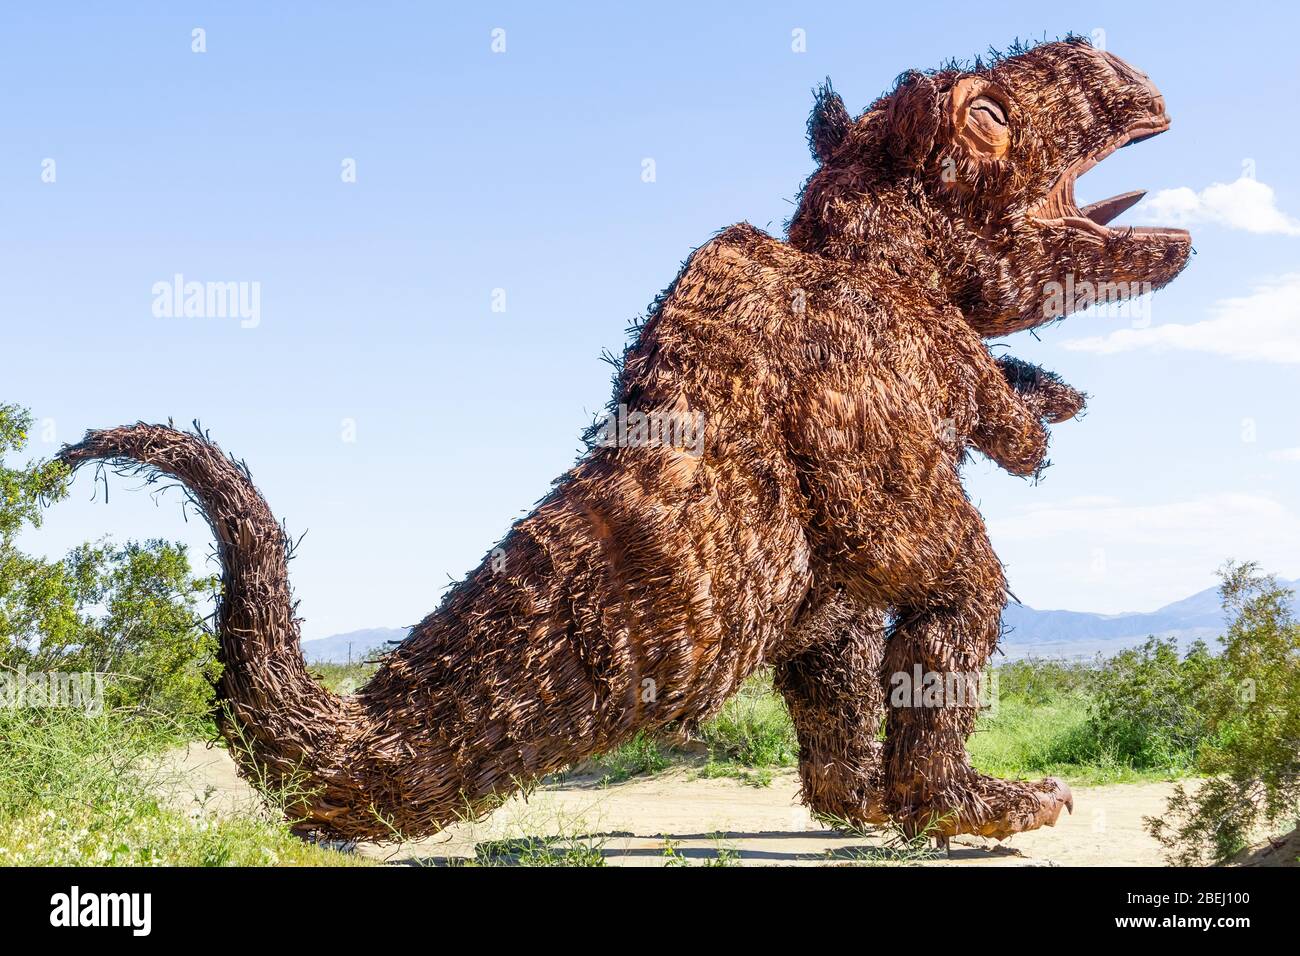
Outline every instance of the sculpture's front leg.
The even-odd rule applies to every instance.
[[[1048,445],[1047,423],[1055,424],[1069,419],[1081,412],[1086,402],[1086,396],[1063,382],[1059,377],[1036,366],[1014,358],[1005,357],[983,369],[981,385],[977,393],[978,422],[970,438],[971,445],[1011,473],[1019,475],[1035,475],[1043,465]]]
[[[929,591],[899,607],[886,646],[884,669],[890,680],[884,760],[885,798],[890,814],[910,835],[928,833],[937,836],[971,833],[997,838],[1055,823],[1063,806],[1072,809],[1070,789],[1053,777],[1039,782],[1007,781],[982,775],[971,768],[965,746],[981,708],[984,670],[1000,636],[1006,588],[1001,566],[991,549],[976,510],[962,499],[965,506],[953,521],[964,520],[956,562]]]

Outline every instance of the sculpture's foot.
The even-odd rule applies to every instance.
[[[815,760],[806,755],[801,757],[800,770],[802,785],[800,798],[816,818],[837,828],[862,829],[890,824],[892,818],[882,784],[881,761],[881,745],[877,740],[862,744],[852,760]]]
[[[891,817],[884,802],[882,794],[876,793],[851,808],[846,808],[842,819],[855,828],[862,829],[888,825]]]
[[[1000,840],[1017,833],[1055,825],[1063,808],[1073,814],[1073,795],[1068,785],[1057,778],[1050,778],[1034,783],[1004,781],[991,778],[983,778],[986,792],[984,797],[995,815],[964,832]]]
[[[1048,778],[1039,782],[1007,781],[972,773],[963,783],[967,786],[947,798],[929,801],[925,804],[910,807],[897,817],[906,834],[940,837],[970,834],[1001,840],[1017,833],[1055,825],[1063,808],[1073,813],[1073,798],[1069,786],[1057,778]]]

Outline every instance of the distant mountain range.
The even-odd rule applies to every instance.
[[[1051,657],[1108,656],[1145,641],[1148,636],[1173,637],[1182,649],[1201,638],[1214,646],[1214,639],[1224,630],[1225,622],[1216,588],[1210,588],[1151,612],[1112,614],[1056,610],[1040,610],[1018,604],[1007,605],[1002,622],[1009,629],[1001,645],[1008,658]],[[334,662],[359,661],[387,649],[390,641],[401,641],[410,630],[405,628],[377,628],[350,632],[304,642],[303,649],[309,662]],[[1300,579],[1282,584],[1300,591]],[[1300,600],[1292,606],[1300,617]]]
[[[408,633],[410,628],[373,628],[354,631],[306,641],[302,644],[304,655],[310,663],[335,663],[358,662],[374,656],[374,652],[382,652],[389,649],[388,641],[401,641]]]
[[[1018,604],[1009,604],[1003,615],[1003,625],[1009,629],[1002,641],[1002,650],[1012,659],[1030,656],[1053,657],[1091,656],[1099,653],[1108,656],[1143,642],[1150,636],[1174,638],[1183,649],[1200,638],[1213,647],[1226,625],[1217,588],[1210,588],[1150,612],[1113,614],[1037,609]],[[1279,582],[1294,589],[1300,582]],[[1300,613],[1300,601],[1293,602],[1293,609]]]

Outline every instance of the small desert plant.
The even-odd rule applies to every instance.
[[[543,798],[534,801],[510,800],[503,804],[501,813],[490,820],[476,818],[471,807],[467,807],[461,824],[474,845],[474,858],[447,861],[454,866],[601,867],[606,865],[605,850],[609,836],[601,831],[598,806],[568,807]]]
[[[700,736],[709,746],[715,758],[722,757],[749,768],[792,767],[797,761],[798,745],[793,722],[784,701],[774,690],[770,673],[763,672],[748,679],[738,693],[725,703],[717,716],[701,725]]]
[[[486,841],[476,845],[476,864],[483,866],[570,867],[604,867],[606,863],[603,848],[606,840],[602,837],[550,836],[546,837],[524,837],[494,841]]]
[[[695,771],[699,779],[719,779],[723,778],[734,779],[753,787],[764,788],[770,786],[774,779],[774,767],[747,767],[742,764],[726,759],[719,760],[711,754],[709,759]]]
[[[933,820],[917,834],[911,835],[893,822],[877,827],[864,827],[835,815],[817,814],[815,819],[848,836],[872,840],[873,845],[826,851],[827,861],[869,866],[912,865],[941,858],[945,852],[936,846],[935,835],[944,821],[940,819]]]
[[[618,783],[640,775],[657,773],[667,768],[670,762],[664,748],[654,736],[644,731],[638,731],[634,737],[618,747],[594,759],[593,763],[601,771],[603,782]]]
[[[711,838],[715,848],[712,856],[702,856],[698,864],[692,864],[688,856],[680,848],[681,841],[664,836],[661,854],[664,860],[664,866],[682,868],[697,866],[707,868],[726,868],[741,866],[741,853],[726,842],[724,834],[714,833]]]

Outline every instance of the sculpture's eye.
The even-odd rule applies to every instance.
[[[971,99],[966,107],[965,140],[976,152],[991,158],[1001,158],[1008,148],[1010,139],[1007,108],[1001,102],[986,94],[980,94]]]
[[[975,98],[970,105],[971,118],[983,125],[987,125],[990,121],[995,125],[1005,127],[1007,122],[1005,109],[996,101],[990,97],[982,95]]]

